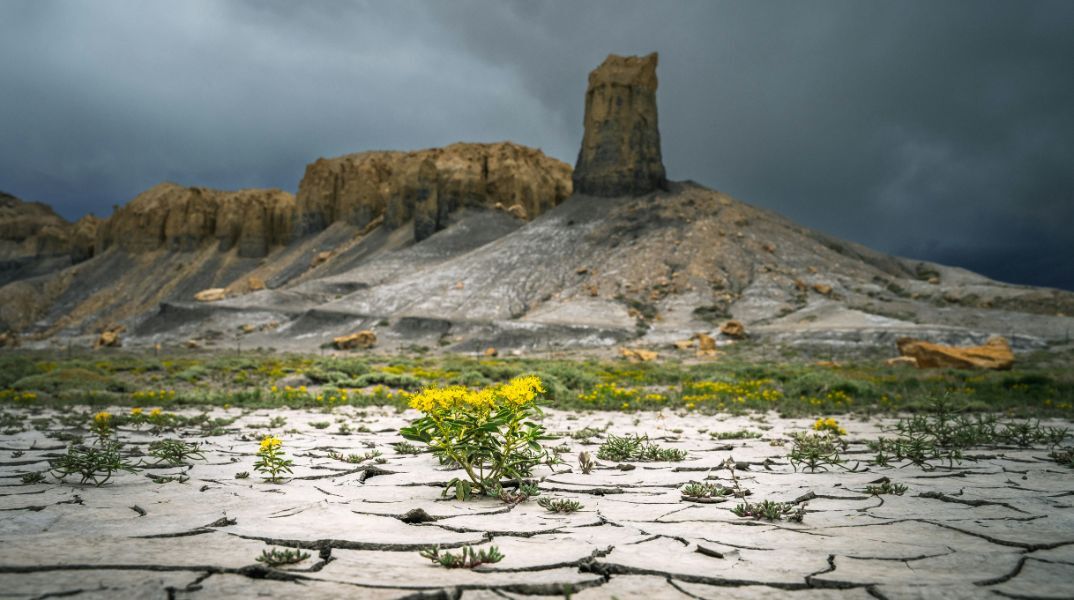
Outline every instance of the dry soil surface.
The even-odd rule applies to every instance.
[[[1046,449],[992,449],[954,466],[865,468],[865,445],[852,442],[847,456],[859,471],[794,472],[785,447],[771,444],[789,431],[808,428],[808,420],[690,415],[549,412],[545,425],[557,433],[610,425],[609,433],[645,432],[659,444],[688,450],[685,462],[623,464],[601,460],[591,474],[581,474],[574,457],[583,449],[595,453],[598,446],[564,436],[566,465],[539,469],[541,495],[577,499],[585,508],[573,514],[550,514],[532,501],[510,507],[493,498],[463,502],[441,499],[441,485],[459,474],[442,468],[431,454],[400,454],[393,449],[399,427],[414,415],[391,410],[342,408],[333,413],[264,410],[242,416],[227,435],[200,438],[206,459],[187,466],[123,473],[101,488],[54,481],[22,486],[21,473],[44,470],[65,445],[35,430],[0,436],[0,597],[153,598],[281,597],[296,598],[466,598],[562,597],[567,590],[576,598],[890,598],[1071,597],[1074,574],[1074,472],[1048,459]],[[680,489],[689,482],[707,480],[731,485],[725,461],[732,457],[751,501],[774,500],[806,505],[803,523],[738,518],[731,511],[738,499],[706,504],[683,499]],[[279,484],[262,482],[252,468],[258,435],[277,414],[288,420],[277,432],[296,465],[293,478]],[[501,562],[471,570],[442,568],[419,556],[420,548],[493,545],[506,556]],[[270,570],[254,560],[269,547],[307,548],[310,557],[295,565]],[[876,437],[889,421],[845,421],[850,441]],[[909,486],[903,495],[870,496],[863,488],[883,477]],[[746,428],[764,433],[758,440],[715,440],[709,433]],[[142,449],[155,438],[143,429],[119,432],[130,448]],[[329,450],[361,455],[375,448],[382,458],[351,464],[328,456]],[[150,476],[185,474],[186,482],[156,483]],[[354,431],[341,436],[337,419],[344,419]],[[324,430],[310,423],[330,421]]]

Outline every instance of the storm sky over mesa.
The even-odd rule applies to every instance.
[[[295,191],[306,164],[319,157],[381,149],[416,149],[463,141],[513,140],[573,164],[581,137],[586,75],[609,54],[660,53],[658,102],[665,165],[672,180],[691,179],[807,225],[891,253],[963,266],[1002,280],[1074,289],[1074,1],[995,1],[645,2],[502,2],[82,1],[6,0],[0,4],[0,191],[48,203],[70,220],[92,211],[100,217],[160,181],[221,188],[274,187]]]

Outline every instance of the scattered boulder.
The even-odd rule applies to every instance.
[[[525,208],[520,204],[516,203],[505,210],[507,213],[518,219],[523,220],[528,220],[529,218],[528,214]]]
[[[17,332],[9,331],[8,332],[0,333],[0,348],[5,347],[10,347],[14,348],[20,346],[20,341]]]
[[[691,339],[674,341],[673,344],[676,349],[685,351],[694,348],[697,343],[696,339],[690,338]]]
[[[631,195],[638,196],[666,187],[666,173],[662,161],[656,102],[658,54],[653,53],[643,57],[609,55],[602,64],[590,73],[585,102],[584,135],[573,177],[574,191],[582,194],[610,197]]]
[[[332,251],[328,250],[326,251],[322,251],[317,253],[311,260],[309,268],[314,268],[328,261],[333,255]]]
[[[702,332],[694,334],[691,339],[697,341],[698,345],[697,355],[700,357],[713,357],[717,355],[716,342],[714,338]]]
[[[632,363],[649,362],[656,360],[659,356],[656,352],[642,349],[633,349],[622,347],[618,349],[620,356]]]
[[[826,296],[830,296],[832,292],[832,288],[830,285],[821,283],[814,283],[812,286],[813,290],[822,295]]]
[[[256,291],[264,290],[266,287],[265,281],[261,278],[256,276],[249,276],[246,281],[246,289],[251,292]]]
[[[196,301],[203,302],[217,302],[226,299],[227,293],[225,288],[210,288],[196,293],[194,297]]]
[[[202,347],[201,343],[193,339],[189,339],[184,342],[184,346],[188,349],[199,349]]]
[[[482,353],[486,357],[498,357],[498,350],[494,347],[489,347]]]
[[[747,335],[745,327],[740,321],[734,320],[730,320],[721,325],[720,329],[720,333],[726,336],[736,339],[744,339]]]
[[[918,365],[917,359],[911,356],[899,356],[886,359],[885,361],[885,365],[890,366],[902,366],[917,367]]]
[[[899,338],[896,343],[901,356],[913,358],[918,368],[954,368],[967,369],[976,368],[998,370],[1007,370],[1013,367],[1014,355],[1006,339],[1000,336],[994,336],[981,346],[959,347],[934,344],[926,341],[909,338]]]
[[[121,325],[110,325],[102,329],[99,333],[98,337],[95,341],[93,346],[95,350],[102,347],[121,347],[121,335],[125,330],[125,326]]]
[[[370,330],[363,330],[352,334],[333,338],[333,343],[336,348],[341,350],[362,349],[372,348],[377,343],[377,338],[374,332]]]

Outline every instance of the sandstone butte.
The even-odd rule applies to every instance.
[[[572,193],[571,170],[568,164],[546,156],[540,151],[508,142],[487,144],[458,143],[445,147],[409,152],[364,152],[331,159],[320,159],[308,165],[297,195],[298,231],[303,234],[318,231],[337,221],[363,227],[382,215],[388,227],[399,227],[413,218],[415,239],[419,241],[446,227],[450,213],[465,207],[494,207],[498,204],[518,216],[536,216],[562,202]]]
[[[665,169],[662,160],[656,102],[658,54],[652,53],[644,57],[609,55],[603,63],[590,73],[585,100],[584,134],[573,177],[575,191],[581,194],[612,197],[630,195],[642,195],[667,186]]]
[[[463,207],[499,207],[520,218],[534,217],[564,201],[571,193],[571,167],[539,151],[507,142],[487,144],[463,143],[412,152],[368,152],[318,160],[308,166],[297,196],[277,189],[250,189],[227,191],[162,183],[142,193],[103,220],[90,216],[69,224],[43,204],[23,202],[6,194],[0,194],[0,260],[27,259],[66,254],[75,263],[114,247],[135,255],[158,250],[188,252],[215,243],[220,251],[235,249],[240,257],[258,258],[305,235],[320,231],[338,221],[366,227],[380,218],[393,229],[413,219],[415,239],[420,240],[445,227],[450,213]]]

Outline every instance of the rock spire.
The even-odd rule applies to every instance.
[[[601,65],[590,73],[585,102],[584,135],[573,177],[574,191],[582,194],[605,196],[643,195],[666,186],[666,175],[662,162],[656,103],[658,54],[654,52],[644,57],[609,55]]]

